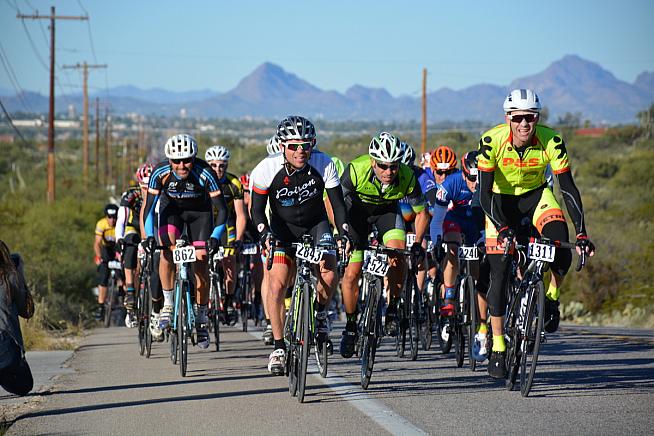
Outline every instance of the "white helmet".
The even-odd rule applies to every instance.
[[[221,161],[229,161],[231,154],[228,149],[224,147],[219,145],[215,145],[206,150],[205,157],[205,161],[212,161],[216,160]]]
[[[282,151],[280,146],[279,145],[276,135],[271,137],[268,141],[267,147],[267,151],[268,155],[271,155],[279,153]]]
[[[372,138],[369,147],[369,155],[377,161],[392,163],[401,161],[404,153],[399,140],[389,133],[383,132],[378,136]]]
[[[540,112],[541,106],[538,95],[532,89],[515,89],[509,93],[504,102],[503,107],[505,113],[509,113],[513,111],[527,111]]]
[[[169,137],[165,145],[165,156],[169,159],[182,159],[196,156],[198,148],[196,140],[191,136],[187,134],[180,134]]]
[[[416,155],[414,149],[408,144],[402,141],[401,145],[404,151],[403,154],[402,158],[402,162],[406,165],[413,165],[415,161]]]

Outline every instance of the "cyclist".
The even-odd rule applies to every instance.
[[[487,344],[487,335],[488,331],[487,320],[488,305],[486,296],[489,284],[490,267],[486,258],[480,251],[480,259],[479,263],[473,263],[473,269],[472,274],[476,277],[477,304],[479,315],[479,325],[473,341],[473,358],[478,361],[484,361],[487,357],[488,353]],[[468,241],[468,244],[473,243],[479,246],[484,244],[484,228],[485,216],[479,201],[478,178],[477,157],[479,153],[475,150],[466,153],[461,159],[461,172],[468,188],[472,193],[472,198],[469,206],[472,213],[472,220],[477,240],[472,241]]]
[[[386,132],[382,132],[379,136],[373,137],[369,146],[368,152],[349,163],[342,177],[342,181],[348,215],[350,219],[354,250],[344,274],[342,288],[347,322],[341,338],[340,354],[347,359],[353,355],[357,337],[357,319],[358,281],[362,271],[363,251],[368,244],[367,238],[374,225],[378,231],[380,242],[389,247],[402,249],[406,247],[404,224],[398,205],[399,200],[406,197],[408,202],[416,213],[416,241],[411,247],[411,251],[420,258],[423,253],[421,245],[429,220],[421,188],[413,171],[401,162],[404,152],[398,139]],[[385,321],[387,334],[395,335],[397,331],[396,303],[399,295],[406,264],[402,256],[390,256],[391,266],[388,274],[389,300]]]
[[[224,303],[227,313],[226,321],[233,326],[236,322],[238,317],[233,300],[236,284],[236,253],[242,245],[247,221],[243,198],[244,198],[243,188],[238,178],[227,171],[231,154],[228,149],[219,145],[209,147],[205,154],[205,159],[215,172],[222,187],[222,191],[228,210],[226,231],[220,244],[226,247],[222,263],[225,274],[225,281],[226,293]]]
[[[244,196],[244,207],[247,212],[246,217],[246,223],[244,235],[244,241],[251,243],[257,243],[260,239],[260,235],[250,216],[251,201],[250,186],[250,175],[246,173],[241,176],[239,180],[243,188]],[[255,306],[257,308],[256,315],[257,319],[261,319],[258,309],[263,305],[261,292],[262,288],[263,270],[262,260],[259,255],[250,256],[250,265],[243,265],[251,270],[251,284],[254,288]],[[270,336],[272,339],[272,329],[270,329]]]
[[[125,279],[126,293],[124,303],[127,313],[125,320],[126,327],[131,328],[136,326],[134,310],[135,296],[135,278],[137,274],[137,246],[141,240],[140,233],[140,211],[143,199],[140,185],[143,178],[142,166],[136,170],[135,177],[138,185],[131,186],[121,195],[115,232],[115,236],[117,241],[117,250],[122,256]]]
[[[116,258],[116,247],[115,228],[118,211],[118,207],[114,204],[107,204],[104,209],[104,217],[97,222],[95,228],[95,235],[93,248],[95,254],[94,261],[97,266],[98,296],[98,307],[95,313],[96,319],[102,319],[104,315],[104,306],[110,272],[108,266],[108,262]]]
[[[285,291],[292,277],[293,255],[288,246],[291,242],[299,242],[304,234],[310,233],[317,245],[334,246],[334,240],[328,224],[327,215],[322,197],[325,188],[333,208],[341,243],[347,250],[348,233],[343,196],[335,166],[328,156],[313,148],[316,142],[315,126],[307,119],[300,116],[288,116],[277,125],[277,137],[282,153],[269,156],[258,164],[252,173],[252,218],[261,236],[262,246],[274,257],[272,268],[267,274],[268,292],[267,309],[271,320],[274,338],[274,350],[269,357],[268,370],[275,375],[284,375],[285,347],[283,336],[283,320]],[[324,338],[328,334],[327,317],[325,309],[337,284],[336,259],[333,253],[326,253],[320,263],[317,286],[318,298],[316,309],[316,332]],[[272,211],[270,221],[266,217],[265,210],[268,200]],[[277,242],[273,247],[272,240]]]
[[[263,342],[267,345],[274,345],[273,333],[267,306],[268,297],[267,296],[269,288],[267,282],[268,273],[265,267],[263,271],[262,283],[261,288],[265,319],[266,326],[262,335]],[[270,156],[280,153],[282,150],[278,142],[276,134],[274,135],[268,140],[266,148],[269,157]],[[268,203],[266,209],[266,216],[270,221],[270,205]],[[262,252],[262,261],[264,256]]]
[[[199,347],[205,349],[209,346],[208,321],[207,313],[208,293],[207,279],[208,275],[205,243],[208,239],[209,252],[213,253],[218,249],[225,226],[227,211],[224,198],[216,176],[207,162],[196,157],[198,147],[194,137],[184,134],[178,134],[169,138],[165,145],[165,156],[169,159],[155,166],[149,181],[148,191],[144,212],[147,250],[152,251],[156,244],[154,236],[154,204],[159,200],[159,221],[158,238],[162,246],[173,247],[187,225],[187,236],[196,248],[197,260],[194,265],[197,305],[196,332]],[[159,273],[164,295],[164,305],[160,313],[160,328],[164,328],[169,324],[173,310],[173,286],[175,270],[170,249],[166,249],[160,257]],[[217,209],[217,219],[213,221],[212,206]]]
[[[580,255],[582,250],[591,257],[596,249],[587,236],[581,198],[573,179],[565,143],[560,134],[545,126],[538,124],[541,102],[532,89],[514,89],[506,98],[503,105],[506,123],[497,126],[482,135],[479,144],[478,168],[480,172],[480,201],[486,216],[486,247],[490,268],[491,285],[487,295],[490,310],[493,342],[488,371],[491,377],[504,378],[506,373],[505,362],[506,349],[503,333],[503,319],[506,308],[505,290],[509,272],[510,258],[504,255],[506,245],[510,243],[524,218],[528,219],[539,234],[553,240],[568,240],[568,230],[564,215],[545,179],[545,170],[548,162],[557,178],[570,216],[575,227],[577,251]],[[552,278],[546,293],[545,318],[545,331],[556,332],[559,322],[558,298],[563,279],[569,268],[572,258],[569,250],[557,249],[554,260],[551,264]]]

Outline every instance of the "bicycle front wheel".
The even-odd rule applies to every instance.
[[[475,371],[477,362],[473,357],[473,349],[478,321],[478,311],[477,298],[474,281],[471,276],[467,276],[464,283],[465,298],[467,299],[468,321],[468,359],[471,371]]]
[[[311,346],[311,331],[310,327],[311,315],[311,301],[310,299],[311,293],[308,282],[303,286],[298,323],[300,327],[299,337],[301,340],[299,350],[298,375],[298,400],[301,404],[304,401],[309,351]]]
[[[413,279],[414,283],[412,288],[409,318],[409,334],[411,350],[411,360],[413,361],[417,360],[419,344],[419,328],[418,323],[419,303],[420,305],[419,299],[420,295],[417,288],[417,284],[415,284],[415,276]]]
[[[138,297],[136,303],[136,314],[138,326],[139,348],[139,353],[142,357],[145,353],[146,349],[146,333],[147,329],[146,320],[144,316],[146,302],[145,299],[145,290],[143,286],[139,286],[139,290]]]
[[[369,301],[366,306],[364,314],[365,318],[362,332],[361,363],[361,385],[363,389],[367,389],[369,385],[374,365],[378,339],[380,335],[379,332],[381,328],[381,320],[380,289],[381,283],[378,279],[374,292],[369,293]]]
[[[190,333],[188,323],[189,314],[188,311],[193,309],[188,307],[187,303],[188,283],[182,283],[182,290],[178,307],[177,330],[178,331],[179,347],[180,373],[184,378],[187,371],[188,347],[188,340]]]
[[[115,278],[110,278],[109,286],[107,288],[107,294],[105,302],[104,327],[106,328],[110,327],[112,314],[113,305],[113,301],[117,292],[117,286]]]
[[[522,353],[520,365],[520,379],[521,395],[524,397],[528,396],[532,385],[538,359],[541,341],[541,334],[543,331],[545,295],[543,282],[539,281],[529,289],[530,298],[528,304],[525,325],[525,331],[522,343]]]

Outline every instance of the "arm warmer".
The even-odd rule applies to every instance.
[[[159,195],[153,195],[149,191],[146,197],[146,201],[144,207],[144,218],[145,230],[146,238],[154,236],[155,224],[154,220],[155,210],[155,206],[158,199]]]
[[[268,220],[266,216],[266,207],[268,199],[267,195],[260,194],[253,190],[252,193],[252,197],[251,212],[253,223],[261,235],[269,231],[270,231]],[[260,227],[263,223],[263,225],[260,229]]]
[[[479,184],[478,188],[480,191],[480,203],[483,210],[498,230],[507,225],[507,221],[500,209],[495,203],[494,199],[495,195],[492,191],[492,187],[494,182],[494,172],[479,171]]]
[[[225,230],[226,226],[227,212],[227,206],[224,197],[221,193],[220,195],[210,197],[212,205],[216,209],[217,213],[214,228],[210,237],[220,240]]]
[[[580,194],[574,182],[571,171],[567,171],[558,175],[558,179],[561,191],[569,214],[574,224],[577,235],[578,234],[586,232],[583,207]]]
[[[120,206],[118,212],[117,220],[115,228],[115,236],[117,241],[124,238],[125,230],[126,223],[128,219],[130,211],[126,206]]]
[[[338,233],[341,235],[348,232],[347,220],[346,211],[342,189],[340,184],[335,187],[333,188],[326,189],[329,200],[333,211],[335,223],[337,227]]]

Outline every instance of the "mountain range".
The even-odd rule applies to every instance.
[[[240,81],[234,89],[224,93],[207,90],[175,92],[159,88],[143,89],[133,86],[122,86],[99,92],[103,100],[107,94],[113,111],[119,114],[133,112],[149,115],[176,116],[183,107],[189,117],[238,118],[242,117],[279,118],[291,113],[334,120],[355,120],[366,121],[387,120],[405,121],[421,119],[421,101],[419,97],[402,96],[394,97],[385,89],[354,85],[342,93],[322,89],[272,63],[264,63]],[[610,124],[635,122],[635,115],[654,103],[654,72],[642,72],[632,84],[622,81],[599,65],[575,55],[568,55],[553,63],[543,71],[530,76],[518,78],[506,86],[480,84],[457,90],[442,88],[428,94],[428,118],[430,122],[471,120],[487,122],[501,121],[501,104],[508,90],[521,87],[534,88],[550,112],[550,119],[570,113],[580,112],[583,119]],[[2,97],[9,112],[25,110],[21,100],[35,111],[47,113],[47,96],[25,91],[21,96]],[[57,112],[65,111],[71,103],[81,110],[82,98],[78,94],[57,98]],[[8,89],[0,89],[1,93],[9,94]]]

